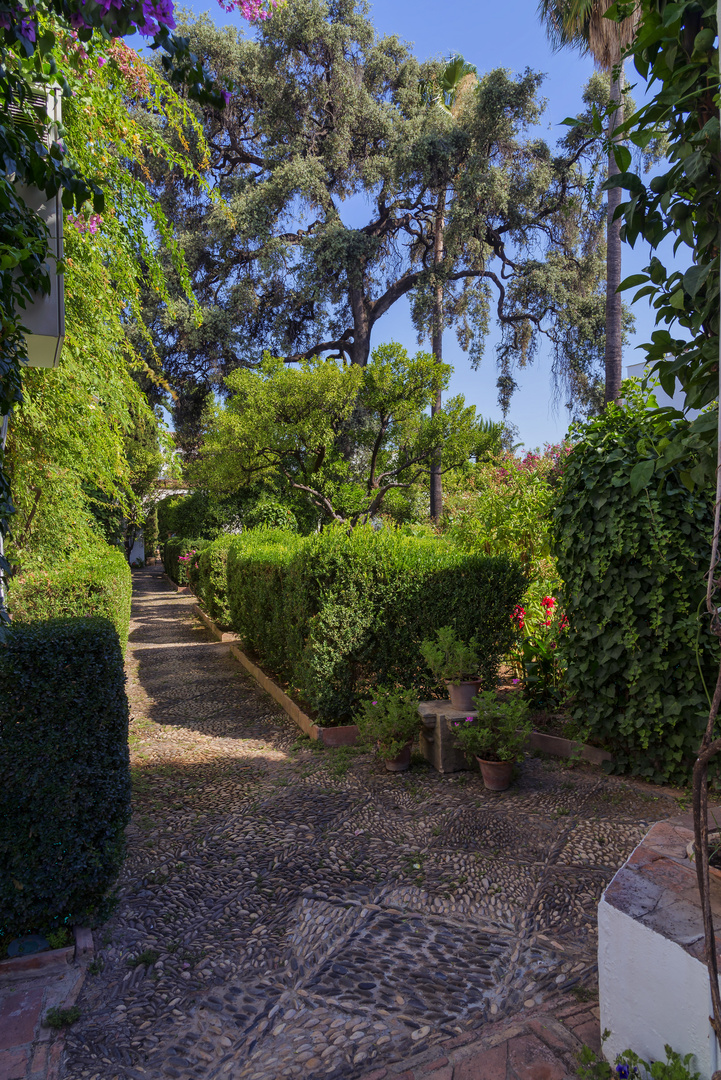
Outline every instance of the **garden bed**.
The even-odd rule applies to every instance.
[[[73,927],[74,943],[63,947],[54,949],[50,948],[26,955],[5,958],[0,961],[0,979],[22,979],[36,975],[49,974],[64,968],[72,963],[89,962],[93,954],[93,938],[90,929],[83,927]]]
[[[273,698],[307,736],[330,747],[355,745],[358,737],[358,728],[354,725],[344,725],[328,728],[318,724],[292,698],[241,649],[238,635],[222,631],[198,603],[194,607],[194,612],[217,640],[228,643],[231,653],[264,690]],[[534,730],[530,736],[529,749],[557,756],[587,761],[599,765],[612,759],[611,754],[604,750],[543,731]],[[419,708],[425,717],[435,710],[444,716],[457,713],[452,710],[448,701],[439,700],[420,703]],[[438,769],[442,772],[458,771],[458,767]]]

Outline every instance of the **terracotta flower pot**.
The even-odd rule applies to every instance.
[[[396,772],[407,771],[410,765],[412,741],[411,739],[397,757],[390,760],[385,760],[385,767],[387,771]]]
[[[473,699],[479,692],[481,685],[480,679],[462,681],[458,684],[448,681],[446,683],[451,704],[453,708],[459,711],[469,712],[473,710]]]
[[[477,757],[476,759],[480,767],[485,787],[490,790],[497,791],[505,790],[510,786],[512,779],[514,764],[512,761],[487,761]]]

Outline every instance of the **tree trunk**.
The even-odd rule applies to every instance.
[[[437,364],[442,362],[443,320],[443,285],[437,277],[435,283],[432,329],[432,350]],[[441,455],[439,450],[431,461],[430,472],[430,518],[438,524],[442,515],[443,505],[441,462]],[[434,267],[439,267],[443,259],[444,220],[446,197],[446,190],[442,189],[438,196],[435,223],[434,248]],[[431,415],[435,416],[440,412],[442,405],[442,396],[439,388],[431,408]]]
[[[350,292],[350,299],[354,328],[353,343],[349,350],[352,363],[365,367],[368,362],[370,351],[371,328],[364,293],[361,288],[351,287]]]
[[[607,217],[607,264],[606,309],[605,376],[605,388],[604,405],[619,399],[622,377],[622,299],[617,290],[621,280],[621,253],[620,220],[613,221],[615,211],[622,199],[622,188],[616,187],[608,190]],[[623,119],[623,107],[621,97],[621,83],[624,71],[621,66],[618,78],[614,78],[613,68],[611,74],[611,100],[618,103],[618,108],[610,115],[608,131],[609,139],[613,138],[614,131]],[[608,178],[619,172],[612,152],[608,160]]]

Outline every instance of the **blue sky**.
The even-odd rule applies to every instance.
[[[432,3],[428,0],[380,0],[370,4],[370,17],[380,35],[395,34],[410,45],[419,59],[447,56],[458,51],[481,72],[502,66],[518,74],[529,68],[546,75],[542,93],[547,100],[542,133],[551,144],[564,132],[560,122],[581,109],[581,89],[593,71],[593,60],[568,49],[554,54],[536,15],[536,0],[505,0],[505,4],[479,3]],[[554,405],[548,355],[543,351],[533,365],[515,375],[520,386],[513,398],[509,418],[519,429],[519,439],[529,448],[560,440],[568,427],[567,412],[562,403]],[[444,338],[444,359],[455,367],[449,393],[463,393],[484,417],[500,418],[495,387],[497,376],[492,336],[488,342],[484,361],[478,371],[472,371],[451,330]],[[375,327],[373,345],[396,339],[413,352],[418,348],[406,303],[400,300]],[[654,320],[645,299],[635,307],[636,330],[624,356],[624,373],[627,365],[637,363],[644,357],[634,347],[649,339]],[[236,14],[227,14],[211,0],[186,0],[183,6],[197,13],[208,12],[217,25],[233,23],[252,35],[252,29]],[[623,276],[638,271],[648,260],[647,246],[638,245],[634,251],[625,246]],[[642,96],[640,85],[633,95],[638,103]],[[633,85],[635,71],[627,72]]]

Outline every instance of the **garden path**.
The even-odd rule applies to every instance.
[[[350,750],[322,750],[310,743],[244,673],[223,643],[212,642],[191,611],[194,597],[177,594],[156,569],[137,572],[128,659],[134,806],[117,912],[96,935],[96,958],[78,1003],[83,1016],[66,1034],[65,1080],[103,1080],[344,1078],[402,1074],[409,1059],[428,1064],[481,1037],[486,1042],[512,1018],[528,1025],[536,1015],[572,1015],[589,1040],[599,1038],[591,1004],[579,1013],[579,1002],[593,998],[596,974],[595,906],[605,885],[653,821],[676,811],[676,804],[588,768],[528,757],[517,782],[506,794],[488,793],[474,772],[443,777],[419,761],[408,774],[390,775],[369,756]],[[555,1073],[515,1070],[518,1077],[561,1076]]]

